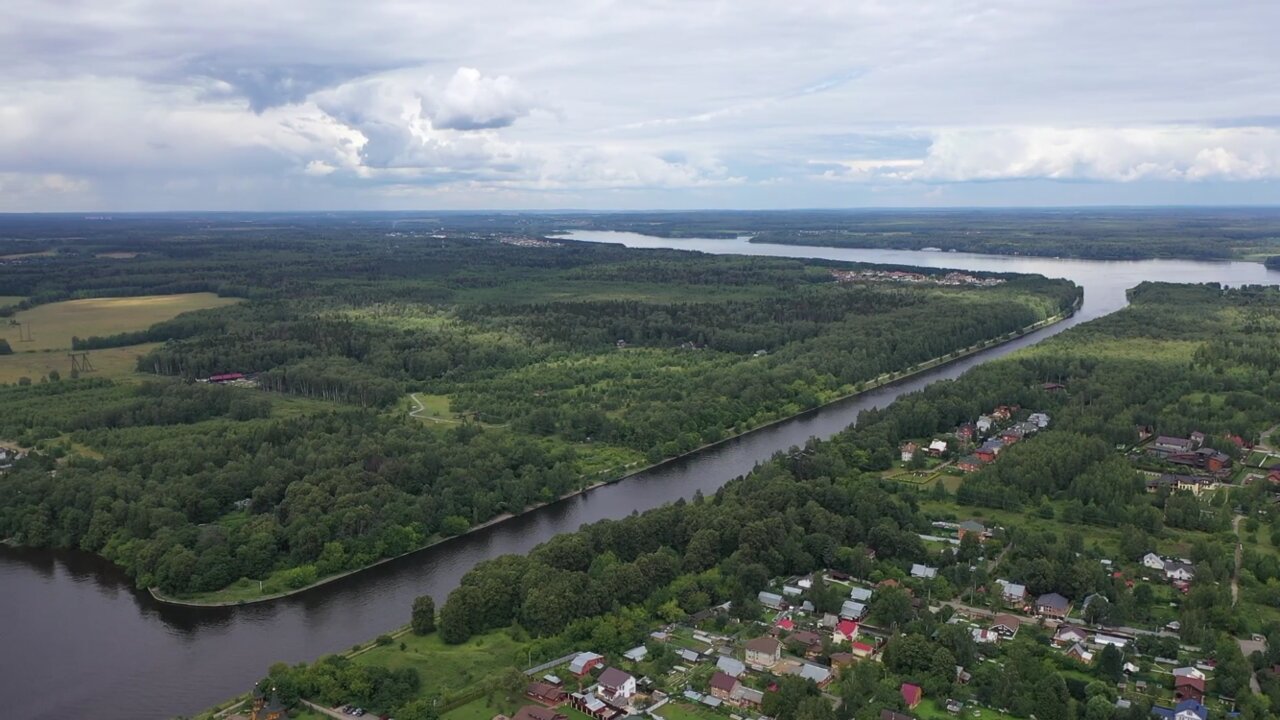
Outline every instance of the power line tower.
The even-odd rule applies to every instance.
[[[18,328],[20,342],[32,342],[33,340],[31,333],[30,320],[25,324],[15,319],[10,319],[9,326]]]
[[[71,361],[71,368],[73,373],[81,374],[95,371],[86,351],[79,353],[73,353],[67,354]]]

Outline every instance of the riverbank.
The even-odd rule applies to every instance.
[[[1030,333],[1052,326],[1073,316],[1081,306],[1081,297],[1069,310],[1008,333],[921,363],[895,373],[887,373],[862,383],[859,389],[831,398],[817,406],[764,423],[700,446],[682,454],[631,469],[610,479],[598,481],[549,501],[532,505],[517,513],[504,513],[472,527],[460,534],[436,539],[415,549],[364,566],[321,578],[305,586],[253,597],[231,597],[223,599],[218,596],[227,592],[227,588],[195,597],[177,598],[166,595],[155,588],[148,588],[151,597],[158,602],[182,607],[201,608],[231,607],[271,602],[310,591],[354,575],[427,550],[544,507],[565,501],[592,491],[671,464],[677,463],[726,443],[736,440],[902,381],[1013,341]]]

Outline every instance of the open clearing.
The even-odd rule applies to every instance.
[[[0,295],[0,307],[3,307],[15,304],[26,298],[20,296],[6,296]]]
[[[189,311],[227,306],[239,302],[237,298],[224,298],[211,293],[192,293],[171,295],[81,299],[42,305],[16,314],[13,318],[22,323],[30,323],[31,342],[17,342],[17,327],[0,326],[0,334],[8,338],[15,352],[63,349],[71,348],[71,337],[107,336],[125,332],[144,330],[155,324]]]
[[[52,370],[56,370],[64,378],[70,378],[71,363],[66,350],[38,352],[22,352],[22,346],[27,343],[10,342],[17,352],[11,355],[0,355],[0,384],[16,384],[24,376],[35,382]],[[123,347],[88,351],[88,358],[95,370],[85,377],[121,378],[132,375],[135,371],[137,357],[145,354],[159,344],[150,343]]]

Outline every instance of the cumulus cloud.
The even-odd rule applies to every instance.
[[[1173,181],[1251,181],[1280,178],[1280,130],[1272,127],[1201,127],[1173,126],[1117,128],[972,128],[936,131],[925,155],[919,158],[867,159],[817,163],[828,167],[821,176],[836,180],[951,182],[1033,179],[1101,181],[1125,183],[1146,180]]]

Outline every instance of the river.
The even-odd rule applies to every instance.
[[[1033,274],[1072,279],[1086,290],[1078,315],[1062,323],[901,382],[800,416],[581,496],[577,496],[297,596],[270,603],[231,608],[199,609],[161,605],[137,589],[113,566],[85,553],[0,547],[0,717],[18,720],[56,719],[135,720],[190,714],[249,689],[272,662],[308,660],[346,648],[407,622],[410,603],[416,595],[431,594],[440,604],[466,571],[482,560],[506,553],[523,553],[551,536],[600,519],[621,517],[701,492],[709,493],[777,452],[815,437],[828,437],[853,423],[862,410],[881,406],[937,380],[955,377],[976,365],[1125,306],[1125,290],[1145,280],[1239,284],[1280,284],[1280,274],[1255,263],[1215,263],[1169,260],[1111,262],[884,250],[861,250],[749,244],[745,240],[663,239],[626,233],[576,232],[569,237],[580,240],[621,243],[634,247],[671,247],[709,252],[816,258]]]

